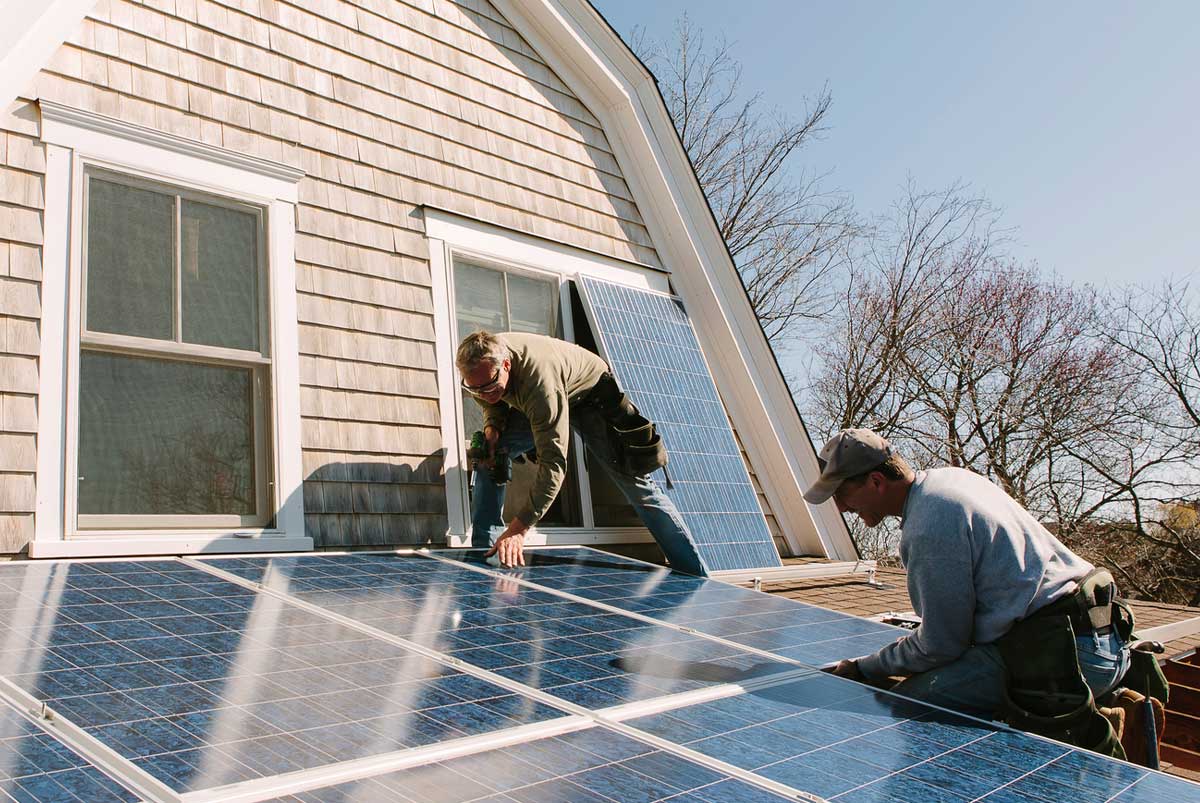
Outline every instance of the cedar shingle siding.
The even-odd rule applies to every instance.
[[[296,245],[306,523],[319,545],[440,543],[446,524],[435,370],[433,303],[421,205],[429,205],[628,260],[657,265],[658,258],[598,121],[486,0],[144,0],[102,0],[24,93],[301,168]],[[0,116],[0,551],[19,550],[32,536],[44,158],[33,105],[21,100]]]

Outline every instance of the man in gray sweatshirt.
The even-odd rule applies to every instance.
[[[995,717],[1005,697],[1005,663],[996,643],[1015,623],[1072,594],[1094,567],[1068,549],[1002,489],[980,475],[956,467],[914,472],[883,437],[868,429],[848,429],[835,436],[820,452],[821,477],[804,495],[814,505],[832,497],[841,513],[855,513],[872,528],[891,515],[901,518],[900,557],[906,569],[908,591],[921,624],[915,631],[869,656],[841,661],[832,671],[842,676],[875,682],[894,676],[907,676],[893,690],[907,696],[979,716]],[[1076,636],[1076,649],[1083,678],[1096,696],[1108,692],[1119,682],[1129,664],[1128,647],[1112,627]]]

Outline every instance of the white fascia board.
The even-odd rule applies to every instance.
[[[96,0],[0,0],[0,18],[6,22],[0,29],[0,111],[5,110],[26,89],[28,84],[45,65],[54,53],[79,25],[87,14],[96,4]]]
[[[819,475],[815,452],[775,358],[759,325],[712,214],[651,76],[586,0],[495,0],[495,4],[600,120],[657,248],[688,308],[724,400],[753,465],[760,484],[790,547],[799,554],[822,553],[833,560],[856,560],[858,556],[842,518],[831,503],[810,508],[802,499],[802,490]]]
[[[307,536],[265,534],[253,537],[240,537],[222,533],[205,533],[193,535],[141,535],[133,534],[110,537],[90,536],[56,540],[33,539],[29,544],[29,557],[34,558],[83,558],[150,555],[176,555],[312,551],[313,539]]]

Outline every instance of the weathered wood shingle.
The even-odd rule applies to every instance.
[[[446,523],[438,414],[431,279],[420,207],[430,205],[623,259],[658,265],[658,257],[599,121],[487,0],[101,0],[31,85],[29,94],[300,168],[309,174],[300,185],[296,247],[307,525],[321,544],[420,543],[442,538]],[[0,436],[26,449],[35,411],[45,152],[36,137],[36,114],[16,118],[9,110],[0,137],[0,319],[5,351],[0,357]],[[23,450],[0,475],[0,551],[28,534],[34,467]]]

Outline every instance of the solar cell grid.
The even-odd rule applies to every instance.
[[[706,639],[572,601],[501,578],[482,578],[478,572],[419,556],[363,555],[346,557],[335,574],[323,575],[318,565],[303,557],[205,559],[207,565],[265,585],[392,635],[401,637],[583,707],[602,708],[791,669],[788,665]]]
[[[562,712],[450,669],[422,655],[362,633],[177,562],[17,564],[0,569],[10,625],[0,657],[0,673],[156,778],[181,791],[201,789],[454,739],[564,716]],[[138,598],[117,606],[92,597],[94,588]]]
[[[583,277],[580,284],[603,355],[622,386],[642,412],[656,424],[670,455],[669,469],[673,487],[664,488],[685,519],[709,571],[779,566],[780,562],[724,408],[688,317],[678,299]]]
[[[994,803],[1200,801],[1199,786],[927,707],[815,671],[796,679],[795,664],[777,664],[721,643],[515,583],[511,577],[419,556],[355,555],[213,559],[204,561],[270,587],[271,594],[226,582],[211,572],[170,561],[0,566],[3,667],[25,670],[9,677],[175,790],[224,794],[222,786],[453,739],[533,723],[575,727],[551,707],[279,598],[280,591],[330,606],[329,615],[354,613],[381,631],[389,627],[463,660],[540,688],[588,690],[573,700],[606,715],[638,728],[648,742],[579,721],[580,730],[431,764],[413,752],[390,755],[418,766],[280,799],[291,801],[384,800],[411,801],[760,801],[785,799],[723,771],[728,767],[839,802],[988,800]],[[775,640],[818,631],[853,640],[860,620],[584,550],[535,550],[528,578],[576,585],[606,601],[628,596],[657,618],[748,640],[776,630]],[[8,769],[4,721],[0,710],[0,785]],[[71,800],[57,775],[52,799]],[[95,781],[96,771],[85,763],[72,769]],[[730,695],[696,704],[696,695]]]
[[[875,801],[1095,801],[1151,799],[1136,797],[1170,788],[1178,801],[1200,800],[1200,788],[1056,743],[1030,737],[928,707],[831,676],[818,674],[733,696],[629,720],[627,724],[764,777],[844,803]]]
[[[73,803],[124,803],[140,800],[137,796],[97,768],[68,746],[28,721],[7,704],[0,703],[0,798],[31,803],[57,803],[64,800]]]
[[[531,549],[526,551],[527,567],[513,574],[538,585],[599,603],[778,655],[812,666],[820,666],[834,660],[871,653],[904,634],[901,629],[720,582],[673,573],[663,568],[583,548],[579,549]],[[457,560],[478,560],[478,554],[444,550],[436,555]]]
[[[418,803],[464,803],[471,800],[492,803],[615,803],[670,801],[677,803],[772,803],[791,799],[767,791],[695,763],[651,747],[617,733],[598,727],[447,761],[280,798],[275,803],[338,803],[342,801],[382,800]]]

